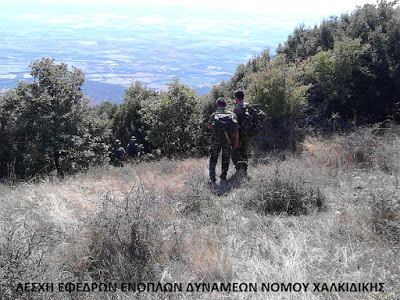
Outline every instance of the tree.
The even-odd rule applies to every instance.
[[[8,119],[1,118],[1,137],[7,149],[2,151],[3,157],[1,167],[1,173],[5,173],[8,166],[13,165],[15,174],[23,178],[56,170],[58,175],[75,172],[88,168],[91,163],[105,161],[106,147],[97,136],[91,134],[92,124],[89,117],[88,101],[83,96],[81,88],[84,82],[84,73],[73,66],[71,72],[65,63],[54,65],[54,59],[45,58],[31,63],[31,74],[34,78],[34,83],[19,82],[18,86],[1,97],[0,106],[1,115]]]
[[[305,109],[307,106],[307,92],[310,86],[303,83],[303,79],[305,66],[291,63],[288,63],[284,55],[277,55],[266,67],[263,71],[253,74],[249,77],[251,84],[249,85],[246,97],[250,103],[256,103],[266,114],[268,118],[266,122],[267,134],[258,138],[259,146],[267,150],[290,148],[294,149],[296,145],[303,137],[303,128],[305,117]]]
[[[157,94],[156,92],[144,86],[138,80],[136,83],[131,85],[125,92],[124,102],[119,106],[113,117],[113,129],[114,139],[116,138],[120,139],[123,145],[127,144],[131,136],[135,135],[140,142],[146,140],[142,134],[142,128],[143,126],[140,113],[143,103],[156,96]]]
[[[301,112],[307,103],[306,92],[310,86],[303,84],[300,78],[303,73],[302,67],[287,63],[284,55],[278,55],[270,62],[268,66],[264,71],[256,73],[251,76],[251,84],[248,90],[248,97],[251,102],[260,104],[262,109],[266,112],[269,117],[278,118],[284,118],[288,119],[295,118],[301,115]]]
[[[309,81],[304,81],[305,84],[312,84],[313,88],[309,90],[308,101],[318,116],[324,122],[318,122],[321,125],[333,115],[336,120],[341,119],[342,126],[350,122],[360,124],[367,122],[377,122],[385,120],[392,115],[400,94],[400,47],[398,41],[400,37],[400,9],[396,6],[398,2],[379,1],[376,5],[367,4],[358,8],[352,14],[344,14],[339,18],[333,17],[312,29],[298,28],[288,39],[286,43],[277,50],[278,54],[286,54],[288,62],[297,63],[312,60],[311,76]]]
[[[102,103],[89,108],[89,117],[91,126],[89,131],[91,135],[97,137],[98,141],[105,145],[112,145],[114,137],[113,130],[114,116],[118,108],[117,104],[107,101],[103,101]]]
[[[180,83],[179,79],[175,79],[169,86],[168,91],[163,91],[144,102],[140,114],[144,126],[143,133],[152,146],[161,150],[164,155],[171,156],[176,154],[183,155],[189,155],[196,151],[199,141],[201,122],[201,104],[194,90],[186,85]]]

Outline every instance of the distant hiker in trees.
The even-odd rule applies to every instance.
[[[265,113],[256,107],[258,105],[252,105],[244,102],[244,92],[241,90],[236,90],[234,94],[236,105],[233,111],[236,116],[240,126],[238,143],[238,147],[234,148],[232,152],[232,160],[235,166],[236,171],[235,173],[235,177],[242,178],[248,178],[248,161],[250,154],[250,138],[256,134],[264,132],[264,127]]]
[[[220,176],[221,180],[226,180],[232,148],[237,147],[238,130],[239,126],[236,116],[234,113],[226,109],[226,100],[223,98],[219,98],[216,103],[217,109],[210,117],[207,125],[209,129],[212,129],[211,143],[209,150],[210,153],[209,168],[210,183],[214,184],[216,181],[216,167],[219,154],[222,150],[222,170]]]
[[[125,149],[121,146],[121,144],[120,140],[117,139],[114,144],[113,155],[114,158],[113,161],[114,166],[119,167],[123,167],[126,160],[126,153]]]
[[[127,149],[127,153],[130,159],[132,160],[137,159],[140,155],[141,151],[140,146],[137,142],[137,140],[135,136],[132,136],[129,143],[128,142]]]

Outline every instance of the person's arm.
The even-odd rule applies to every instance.
[[[212,129],[212,125],[214,112],[209,118],[207,122],[207,125],[208,129]]]
[[[238,147],[239,137],[239,129],[236,129],[234,142],[233,144],[233,148],[237,148]]]
[[[128,160],[128,156],[127,153],[123,147],[122,147],[124,155],[125,161],[126,162],[130,161]]]

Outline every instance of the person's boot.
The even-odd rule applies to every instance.
[[[233,176],[232,177],[235,182],[239,182],[243,180],[244,179],[248,179],[248,177],[247,170],[246,170],[242,168],[240,169],[236,169],[236,170]]]
[[[236,179],[240,179],[242,177],[243,171],[242,169],[237,168],[235,171],[234,175],[232,176]]]
[[[216,180],[215,176],[210,176],[210,178],[209,182],[212,184],[213,184],[217,181]]]

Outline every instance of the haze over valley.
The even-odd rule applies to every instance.
[[[84,93],[95,103],[105,100],[120,102],[123,98],[124,90],[136,81],[140,81],[153,89],[166,89],[166,84],[176,77],[193,88],[200,94],[206,93],[212,85],[228,79],[232,76],[237,66],[266,49],[274,52],[279,43],[283,43],[294,28],[302,23],[310,25],[318,24],[322,20],[320,15],[308,14],[306,18],[295,14],[283,19],[277,15],[261,13],[255,14],[219,8],[215,9],[145,5],[116,5],[111,8],[103,3],[97,5],[84,2],[80,5],[59,7],[55,5],[47,5],[45,10],[39,5],[27,4],[23,7],[5,7],[0,15],[1,34],[0,77],[0,89],[14,88],[19,80],[30,81],[30,63],[43,57],[54,57],[57,63],[64,62],[83,70],[85,74],[85,82]]]

